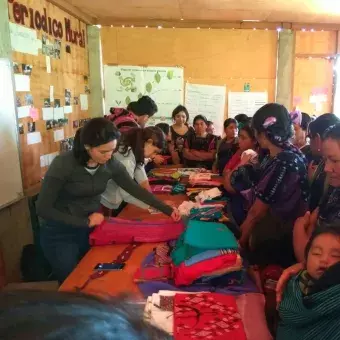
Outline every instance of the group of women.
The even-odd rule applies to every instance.
[[[130,104],[127,110],[113,109],[108,117],[92,119],[82,128],[77,131],[73,150],[58,156],[51,165],[44,179],[37,206],[37,212],[41,219],[41,242],[44,253],[61,284],[88,250],[88,238],[90,230],[104,220],[103,210],[116,211],[125,201],[145,209],[152,207],[177,220],[181,219],[178,210],[157,199],[151,192],[145,168],[147,162],[157,167],[167,159],[173,164],[210,169],[223,176],[225,194],[228,198],[227,213],[238,227],[239,242],[247,256],[250,263],[262,267],[273,264],[286,268],[296,262],[300,263],[285,273],[278,289],[281,294],[284,280],[304,267],[306,246],[314,250],[311,240],[316,229],[334,226],[340,219],[340,121],[334,114],[325,114],[312,121],[308,115],[297,111],[289,113],[284,106],[277,104],[268,104],[259,109],[251,119],[243,114],[225,120],[223,138],[215,135],[213,124],[200,114],[193,119],[193,128],[189,124],[189,114],[184,106],[178,106],[172,113],[174,125],[160,124],[155,127],[145,127],[148,118],[157,112],[157,106],[150,97],[143,97],[136,102]],[[326,261],[319,270],[325,271],[334,261]],[[340,256],[330,254],[332,259]]]

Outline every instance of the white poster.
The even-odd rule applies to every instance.
[[[34,144],[41,143],[42,139],[41,137],[41,133],[39,132],[34,132],[32,133],[28,133],[27,136],[27,144],[30,145]]]
[[[226,86],[221,86],[203,85],[186,83],[185,101],[185,105],[189,112],[190,118],[190,122],[192,123],[195,116],[199,114],[203,115],[210,121],[214,122],[215,129],[217,135],[223,135],[223,127],[225,108],[226,90]]]
[[[48,108],[42,108],[43,116],[43,120],[53,120],[54,118],[54,108],[50,107],[46,107]]]
[[[17,92],[30,92],[30,76],[26,75],[19,74],[15,74],[15,88]]]
[[[34,55],[38,56],[38,49],[42,47],[41,40],[37,39],[37,33],[36,31],[20,25],[15,24],[10,22],[10,30],[11,42],[12,50],[23,53]]]
[[[21,118],[29,117],[30,116],[30,112],[31,106],[19,106],[21,107],[17,107],[18,116],[19,120]]]
[[[80,94],[80,108],[83,112],[84,111],[88,110],[88,96],[85,94]]]
[[[111,107],[121,107],[125,108],[131,101],[136,101],[142,96],[147,95],[151,97],[156,103],[158,107],[158,111],[156,115],[149,120],[148,124],[153,125],[161,122],[165,122],[171,125],[171,119],[172,112],[176,106],[183,103],[183,68],[173,67],[154,67],[150,66],[146,67],[136,66],[112,66],[104,65],[104,72],[105,94],[105,112],[108,113]]]
[[[255,114],[255,112],[259,109],[264,105],[268,103],[268,92],[229,92],[228,97],[228,118],[232,118],[239,114],[245,114],[251,117]]]
[[[54,140],[55,142],[60,141],[64,139],[65,139],[64,136],[64,129],[57,129],[59,130],[54,130]]]
[[[54,102],[54,86],[52,85],[50,85],[50,89],[49,94],[50,92],[49,98],[50,96],[50,102]]]
[[[72,113],[73,109],[73,107],[71,106],[64,106],[63,109],[64,107],[64,112],[65,114],[69,114]]]
[[[64,113],[64,108],[62,107],[57,107],[59,108],[54,108],[53,111],[53,119],[57,120],[59,119],[63,119],[65,118]]]
[[[51,71],[51,60],[50,56],[46,56],[46,69],[47,73],[49,73],[50,75]]]

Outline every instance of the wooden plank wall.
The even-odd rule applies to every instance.
[[[85,93],[86,78],[89,73],[87,41],[85,48],[71,43],[66,43],[66,38],[64,22],[64,18],[71,20],[71,26],[73,30],[81,31],[85,29],[85,40],[86,38],[86,24],[66,13],[57,7],[44,0],[19,0],[19,3],[42,13],[45,7],[48,16],[56,19],[62,23],[64,30],[63,38],[61,40],[61,60],[51,58],[51,66],[52,72],[48,74],[46,68],[46,57],[40,51],[38,56],[13,52],[13,61],[22,64],[28,64],[33,66],[33,70],[31,76],[31,93],[33,96],[34,107],[39,108],[39,119],[36,123],[36,131],[41,132],[42,138],[42,143],[30,145],[27,145],[27,123],[33,120],[30,118],[23,118],[18,121],[24,125],[24,134],[19,134],[22,162],[22,173],[25,192],[29,194],[39,190],[41,179],[45,173],[48,167],[40,168],[40,156],[56,152],[60,150],[60,142],[54,142],[54,129],[46,130],[46,122],[42,118],[42,110],[44,98],[49,98],[50,85],[54,85],[54,98],[61,100],[61,106],[65,106],[65,89],[70,89],[73,103],[73,97]],[[76,129],[73,128],[73,121],[88,118],[90,111],[80,111],[80,105],[73,105],[73,113],[64,116],[70,120],[64,128],[65,139],[74,136]],[[13,12],[13,3],[9,3],[9,8],[10,20],[14,23]],[[41,30],[36,32],[40,40],[43,34],[47,34]],[[71,53],[66,53],[66,44],[71,46]],[[25,93],[16,93],[22,100]],[[50,41],[54,41],[54,36],[48,36]],[[29,27],[29,20],[26,18],[26,27]]]
[[[296,31],[295,61],[294,74],[293,99],[292,107],[298,105],[301,110],[310,114],[318,115],[332,111],[333,103],[334,70],[333,70],[335,58],[337,51],[337,31],[314,31],[316,32]],[[321,108],[317,109],[313,103],[310,103],[310,97],[314,92],[319,90],[327,93],[327,102],[322,103]]]
[[[277,51],[277,31],[264,30],[200,29],[191,28],[185,29],[126,28],[108,27],[102,27],[101,32],[103,59],[104,64],[167,66],[183,66],[185,80],[191,83],[218,85],[227,85],[227,91],[243,91],[245,83],[250,83],[251,91],[268,91],[269,100],[273,101],[275,97],[276,67]]]

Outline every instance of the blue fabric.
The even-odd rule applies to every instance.
[[[209,222],[205,222],[190,220],[187,228],[184,235],[184,243],[191,246],[196,248],[207,249],[211,250],[214,249],[238,249],[238,244],[236,239],[232,232],[228,228],[227,226],[221,223]]]
[[[192,265],[199,262],[212,258],[216,257],[221,255],[221,250],[209,250],[196,255],[185,261],[185,265],[188,266]]]

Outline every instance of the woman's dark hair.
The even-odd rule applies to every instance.
[[[194,124],[199,120],[205,121],[203,122],[207,125],[208,125],[208,121],[206,117],[202,115],[198,115],[194,117],[193,124]]]
[[[233,123],[234,124],[237,126],[238,126],[238,121],[236,119],[232,118],[229,118],[225,120],[223,126],[224,124],[224,129],[226,129],[229,125]]]
[[[239,132],[241,131],[245,131],[252,140],[256,140],[255,136],[255,132],[253,128],[252,128],[250,124],[245,124],[247,125],[243,125],[239,130]]]
[[[301,126],[302,130],[307,131],[309,125],[312,120],[312,119],[307,113],[303,112],[301,112],[302,119],[301,122]]]
[[[128,154],[130,147],[136,159],[136,164],[143,165],[145,160],[144,153],[144,144],[149,140],[153,140],[153,145],[162,150],[165,148],[165,136],[163,132],[160,128],[156,127],[148,127],[144,128],[133,128],[123,134],[118,144],[118,152],[124,155]]]
[[[189,120],[189,115],[188,111],[185,106],[181,105],[179,105],[173,110],[172,115],[172,119],[174,120],[176,115],[181,112],[184,112],[186,116],[186,124]]]
[[[275,103],[269,103],[260,108],[255,114],[252,120],[252,128],[259,133],[264,133],[269,140],[273,144],[281,147],[288,142],[293,135],[293,127],[291,118],[287,109],[282,105]]]
[[[86,165],[90,158],[85,146],[93,147],[97,147],[101,145],[106,144],[112,141],[116,140],[120,137],[120,133],[114,124],[108,120],[104,118],[100,117],[101,118],[94,118],[88,121],[82,128],[78,129],[75,135],[74,142],[73,152],[74,156],[81,165]]]
[[[310,137],[313,138],[317,135],[320,135],[322,138],[324,134],[327,129],[336,124],[340,122],[339,118],[333,114],[329,113],[327,113],[318,117],[313,121],[310,123],[308,128]]]
[[[235,116],[235,120],[239,123],[245,124],[250,123],[248,122],[252,119],[245,114],[239,114]]]
[[[333,139],[340,142],[340,123],[336,123],[338,124],[333,125],[326,130],[322,136],[322,140],[331,139]]]
[[[317,227],[310,238],[306,246],[305,251],[305,258],[307,261],[308,254],[311,248],[312,244],[316,237],[320,236],[318,235],[327,234],[325,233],[331,234],[340,238],[340,225],[338,224],[328,224],[326,225],[321,225],[317,226]]]
[[[156,113],[157,113],[158,109],[157,105],[153,99],[148,96],[142,96],[138,101],[129,103],[127,110],[131,111],[137,116],[141,116],[146,115],[150,117],[151,117]]]
[[[207,124],[208,126],[213,125],[214,125],[214,122],[213,122],[209,120],[208,119]]]
[[[125,339],[134,340],[165,340],[172,339],[169,335],[143,321],[143,311],[127,301],[115,299],[101,299],[91,296],[74,293],[22,291],[7,292],[0,295],[0,339],[5,340],[26,340],[43,339],[63,340],[67,339],[80,340],[88,339],[117,340]]]
[[[159,123],[154,127],[160,128],[163,132],[166,135],[164,136],[168,136],[168,135],[170,132],[170,128],[169,124],[165,123]]]

